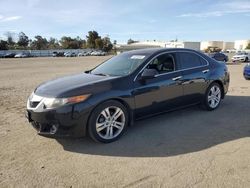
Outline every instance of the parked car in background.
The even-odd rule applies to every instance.
[[[211,53],[207,55],[214,59],[218,61],[225,62],[229,61],[228,60],[228,56],[223,53],[219,52],[215,53]]]
[[[227,52],[225,53],[236,53],[236,49],[229,49],[225,51]]]
[[[76,53],[72,52],[65,52],[64,55],[66,57],[76,57],[77,56]]]
[[[78,52],[78,57],[83,56],[89,56],[91,54],[88,52],[80,52],[79,54]]]
[[[78,53],[77,57],[78,56],[79,57],[84,56],[84,52],[82,53]]]
[[[28,99],[26,116],[28,120],[40,135],[51,136],[75,136],[80,137],[89,134],[92,139],[99,142],[107,143],[112,142],[120,138],[130,123],[135,120],[165,112],[178,109],[192,105],[201,104],[205,109],[210,111],[217,109],[228,91],[229,81],[229,73],[226,64],[218,62],[202,53],[193,50],[176,48],[177,49],[159,49],[147,49],[125,52],[113,57],[89,71],[49,81],[38,86],[32,93]]]
[[[14,58],[16,54],[14,53],[8,53],[3,56],[5,58]]]
[[[105,56],[106,54],[107,53],[102,51],[101,54],[101,56]]]
[[[250,59],[250,53],[242,52],[240,52],[238,53],[232,57],[232,61],[235,62],[235,61],[248,62]]]
[[[52,55],[54,57],[64,57],[64,52],[53,52]]]
[[[105,56],[107,54],[105,52],[101,51],[93,51],[92,53],[91,51],[91,56]]]
[[[97,51],[93,51],[93,53],[92,51],[90,55],[93,56],[98,56],[99,54],[99,52]]]
[[[250,79],[250,63],[248,63],[244,68],[243,73],[243,75],[247,81],[248,80]]]
[[[57,53],[59,52],[52,52],[52,56],[55,57],[57,57]]]
[[[21,58],[28,57],[28,54],[23,52],[17,54],[16,53],[15,58]]]

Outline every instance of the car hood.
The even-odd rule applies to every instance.
[[[89,91],[91,85],[92,88],[95,84],[109,80],[117,78],[118,77],[102,76],[90,74],[83,73],[64,77],[48,81],[38,86],[35,90],[35,94],[40,96],[47,97],[69,97],[69,95],[74,96],[83,94],[87,94]]]

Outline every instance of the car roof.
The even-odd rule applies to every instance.
[[[133,50],[125,52],[124,53],[131,55],[141,54],[150,55],[156,54],[164,52],[176,51],[176,52],[180,51],[179,52],[183,51],[198,52],[198,51],[186,48],[147,48],[145,49]]]

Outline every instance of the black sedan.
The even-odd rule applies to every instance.
[[[5,58],[14,58],[16,54],[14,53],[8,53],[3,56]]]
[[[201,104],[206,109],[211,111],[219,107],[221,102],[228,90],[229,80],[229,73],[225,64],[216,61],[204,54],[193,50],[185,49],[146,49],[144,50],[137,50],[123,53],[108,60],[93,69],[80,74],[65,77],[46,82],[37,87],[28,99],[27,106],[27,118],[40,135],[55,136],[83,136],[87,134],[96,141],[107,143],[117,140],[134,120],[185,107],[192,105]]]

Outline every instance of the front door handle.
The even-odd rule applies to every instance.
[[[209,69],[207,69],[205,70],[201,71],[205,74],[209,72]]]
[[[171,79],[174,81],[176,81],[181,79],[182,77],[183,76],[179,76]]]

